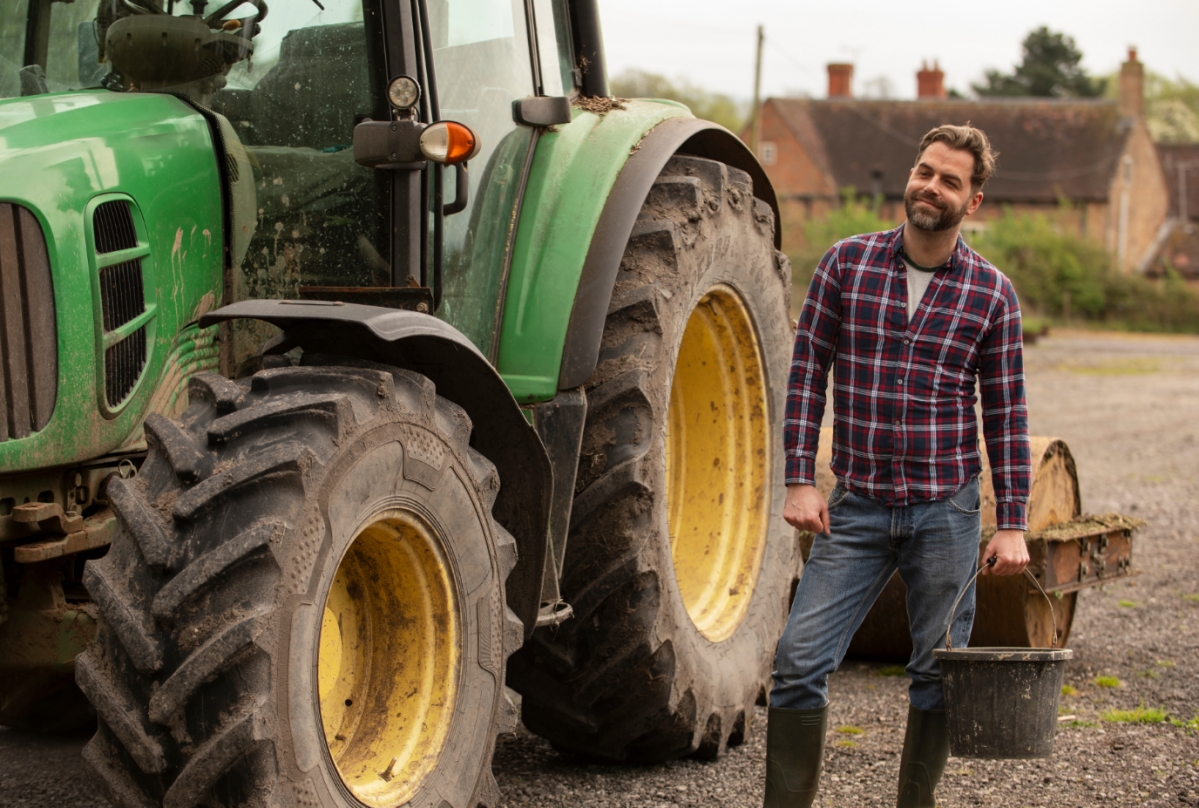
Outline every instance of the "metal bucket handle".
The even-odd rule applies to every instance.
[[[959,594],[952,607],[945,635],[945,648],[952,651],[951,630],[957,607],[965,593],[975,581],[984,568],[993,567],[998,560],[996,556],[991,556],[979,568]],[[1052,602],[1035,576],[1025,567],[1023,572],[1033,583],[1048,603],[1050,615],[1053,622],[1053,633],[1051,641],[1051,648],[1057,648],[1057,624]]]

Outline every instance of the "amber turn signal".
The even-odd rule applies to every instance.
[[[428,160],[443,164],[455,164],[468,161],[479,151],[480,143],[474,132],[465,125],[451,121],[442,121],[428,126],[420,136],[420,148],[422,153]]]

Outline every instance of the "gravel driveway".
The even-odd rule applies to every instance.
[[[1081,593],[1069,646],[1075,651],[1065,679],[1076,692],[1062,699],[1063,709],[1076,718],[1062,722],[1053,758],[1039,761],[977,761],[951,758],[938,795],[942,806],[1199,806],[1199,589],[1199,338],[1057,333],[1026,350],[1032,431],[1065,438],[1078,462],[1084,510],[1095,513],[1117,510],[1149,521],[1133,545],[1137,578]],[[746,742],[715,762],[680,761],[648,767],[598,765],[556,752],[545,742],[523,731],[500,740],[494,766],[506,807],[753,806],[761,805],[766,711],[760,707]],[[906,678],[888,675],[885,666],[850,662],[831,679],[830,735],[819,807],[892,806],[906,710]],[[87,782],[77,755],[84,738],[50,738],[0,729],[0,807],[103,808]],[[1104,718],[1109,711],[1143,707],[1163,710],[1167,718],[1147,724],[1115,723]]]

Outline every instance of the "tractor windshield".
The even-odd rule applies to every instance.
[[[164,90],[185,95],[207,106],[222,88],[251,89],[279,62],[285,39],[296,29],[354,24],[363,28],[362,0],[270,0],[269,10],[266,0],[5,0],[0,9],[0,99],[100,87],[116,90]]]
[[[49,0],[5,0],[0,6],[0,99],[100,86],[109,69],[100,63],[96,28],[97,12],[103,0],[77,0],[73,3],[53,2]]]

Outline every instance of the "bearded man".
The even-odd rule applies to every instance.
[[[827,683],[868,611],[896,569],[905,583],[913,649],[907,668],[910,706],[900,769],[898,807],[930,808],[949,752],[940,669],[931,652],[944,638],[953,602],[979,563],[980,526],[979,457],[975,408],[976,378],[982,402],[983,433],[991,465],[998,528],[982,557],[997,560],[987,574],[1017,575],[1029,562],[1024,535],[1031,472],[1023,375],[1021,321],[1016,295],[1008,279],[964,243],[959,235],[964,218],[977,212],[996,157],[984,133],[974,127],[944,125],[924,136],[905,193],[906,222],[895,230],[852,237],[833,245],[818,266],[800,315],[790,376],[784,430],[787,494],[783,517],[796,528],[817,533],[778,649],[769,712],[765,808],[807,808],[816,797],[828,712]],[[831,467],[838,481],[827,503],[815,490],[815,461],[830,366],[833,370],[834,429]],[[956,647],[968,644],[974,612],[973,586],[963,599],[950,630]]]

